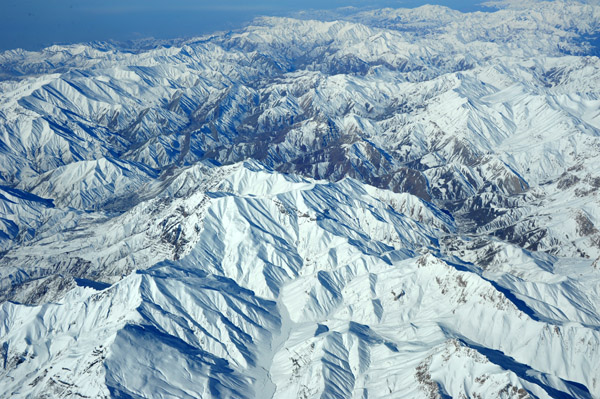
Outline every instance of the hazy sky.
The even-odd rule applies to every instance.
[[[85,0],[0,0],[0,50],[16,48],[37,49],[56,43],[68,43],[98,40],[126,40],[150,37],[161,38],[187,37],[204,34],[220,30],[229,30],[237,28],[259,15],[283,15],[306,9],[331,9],[348,6],[361,7],[413,7],[428,3],[443,4],[462,11],[474,9],[482,0],[431,0],[395,0],[355,1],[321,0],[295,1],[287,0],[261,0],[252,2],[239,0]]]

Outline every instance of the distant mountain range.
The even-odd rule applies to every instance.
[[[340,14],[338,21],[262,17],[243,30],[186,40],[147,42],[125,48],[111,42],[52,47],[36,52],[13,50],[0,55],[0,398],[448,398],[600,398],[600,65],[595,41],[600,33],[600,6],[589,2],[498,2],[496,12],[463,13],[439,6]]]

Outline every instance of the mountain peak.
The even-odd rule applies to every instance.
[[[0,357],[0,397],[303,397],[486,397],[595,398],[599,396],[600,311],[597,299],[600,280],[599,158],[600,150],[600,60],[591,54],[590,37],[598,33],[600,13],[597,3],[557,2],[504,3],[496,11],[463,13],[436,5],[412,9],[354,10],[295,18],[265,17],[240,30],[191,39],[53,46],[39,52],[9,51],[0,54]]]

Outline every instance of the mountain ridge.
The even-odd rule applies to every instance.
[[[265,17],[242,30],[127,49],[114,44],[54,46],[38,52],[6,51],[0,57],[0,89],[0,381],[0,397],[258,397],[483,397],[600,398],[599,355],[600,345],[600,215],[598,205],[600,134],[600,63],[586,39],[600,28],[599,5],[558,2],[528,2],[525,8],[504,3],[495,13],[460,13],[440,6],[347,13],[335,21]]]

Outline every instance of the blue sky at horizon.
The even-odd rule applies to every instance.
[[[377,0],[373,1],[311,0],[301,2],[288,0],[261,0],[250,3],[242,0],[223,0],[219,2],[203,0],[103,0],[0,0],[0,51],[16,48],[35,50],[57,43],[73,43],[100,40],[112,40],[123,41],[148,38],[166,39],[201,35],[217,31],[230,30],[241,27],[257,16],[266,15],[288,15],[302,10],[333,9],[342,7],[375,8],[385,7],[410,8],[426,4],[441,4],[462,11],[480,10],[479,4],[484,0]]]

